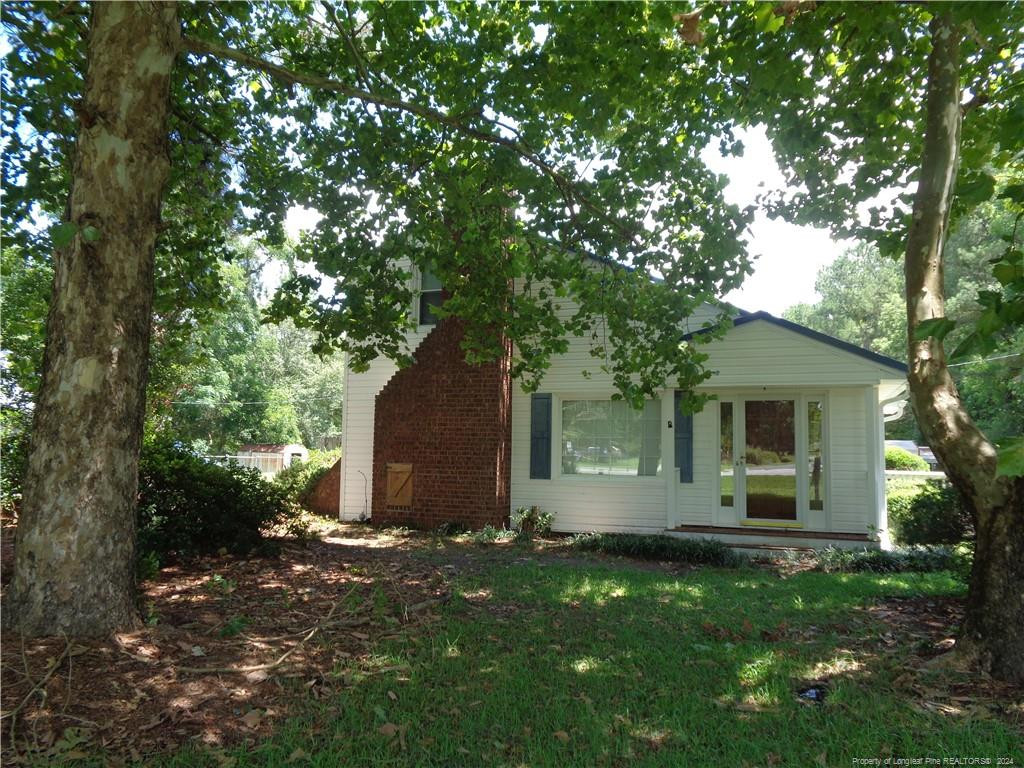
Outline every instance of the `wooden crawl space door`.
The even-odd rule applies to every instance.
[[[388,463],[386,467],[386,507],[409,508],[412,504],[413,480],[413,464],[399,463]]]

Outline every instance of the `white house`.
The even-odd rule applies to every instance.
[[[904,364],[765,313],[741,313],[725,337],[704,346],[713,375],[699,389],[715,397],[693,416],[678,412],[678,393],[668,388],[639,412],[610,399],[614,389],[611,378],[595,370],[586,339],[571,338],[568,352],[554,360],[537,393],[527,394],[508,379],[506,360],[486,366],[466,366],[457,345],[462,331],[456,319],[435,325],[429,308],[440,300],[440,286],[429,277],[417,276],[419,327],[409,337],[416,363],[398,373],[393,362],[380,358],[364,373],[346,371],[340,518],[433,527],[452,520],[475,526],[506,521],[511,508],[536,505],[553,513],[555,531],[628,531],[719,538],[737,546],[868,546],[886,542],[882,407],[902,398],[906,385]]]

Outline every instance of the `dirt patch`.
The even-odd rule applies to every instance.
[[[364,529],[301,545],[285,542],[280,557],[252,559],[216,557],[164,569],[155,580],[145,584],[141,598],[145,629],[97,641],[68,641],[63,638],[26,639],[6,632],[1,653],[3,712],[14,714],[3,719],[4,764],[72,758],[100,750],[132,760],[194,740],[213,747],[258,739],[306,698],[321,698],[346,685],[346,669],[359,669],[362,674],[386,671],[372,651],[383,638],[417,643],[439,617],[435,610],[448,599],[451,570],[408,555],[417,542]]]

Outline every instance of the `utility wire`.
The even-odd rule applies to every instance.
[[[322,401],[326,400],[331,401],[338,400],[340,403],[340,398],[336,398],[331,396],[323,396],[321,397],[315,397],[281,400],[245,401],[236,401],[232,400],[212,402],[198,401],[169,401],[173,405],[189,405],[215,407],[220,406],[249,405],[274,404],[292,404],[316,401]]]
[[[954,367],[972,365],[1004,359],[1015,357],[1020,357],[1022,353],[1011,353],[1004,355],[996,356],[979,360],[969,361],[958,363],[948,364],[947,367]]]

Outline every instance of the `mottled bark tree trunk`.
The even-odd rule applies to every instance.
[[[944,317],[943,254],[957,170],[961,119],[959,71],[959,29],[947,12],[932,19],[932,49],[929,60],[927,119],[920,180],[915,200],[905,262],[909,342],[909,380],[911,401],[919,426],[953,483],[973,512],[977,533],[975,558],[969,591],[966,618],[961,633],[960,652],[1001,679],[1024,682],[1024,480],[996,476],[996,451],[966,413],[948,369],[942,343],[934,338],[915,342],[915,331],[923,320]]]
[[[77,109],[80,121],[69,206],[70,221],[80,228],[72,243],[56,252],[54,288],[48,317],[43,376],[35,411],[32,441],[16,543],[14,575],[4,619],[27,634],[97,635],[136,624],[134,561],[138,457],[141,444],[153,287],[154,246],[159,224],[161,198],[169,170],[167,139],[170,75],[180,41],[175,3],[118,2],[92,4],[84,97]]]

